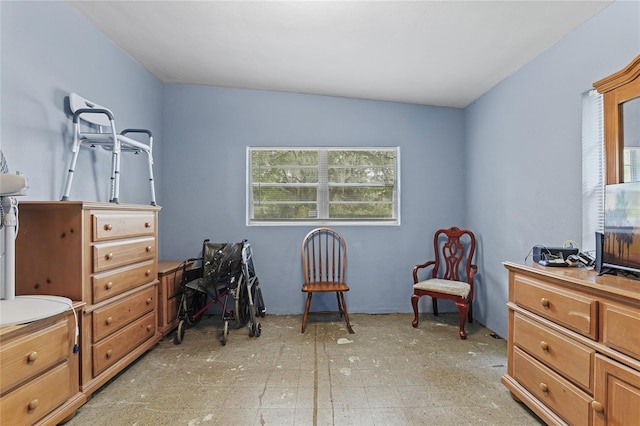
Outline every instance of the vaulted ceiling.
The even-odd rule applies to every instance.
[[[612,2],[610,1],[179,1],[68,1],[71,5],[138,62],[163,82],[195,84],[337,96],[455,107],[465,107]]]

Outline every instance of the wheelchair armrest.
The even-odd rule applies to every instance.
[[[428,262],[421,264],[416,265],[413,269],[413,274],[414,284],[419,282],[418,275],[419,270],[425,268],[435,265],[436,261],[428,261]]]

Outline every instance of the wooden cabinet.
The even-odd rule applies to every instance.
[[[528,266],[504,263],[509,272],[509,292],[508,315],[509,323],[507,372],[501,379],[515,399],[524,403],[548,424],[597,425],[622,425],[631,424],[640,418],[640,292],[640,281],[610,275],[598,276],[594,271],[583,268],[547,268],[537,265]]]
[[[0,339],[2,343],[0,350],[0,417],[3,424],[57,424],[72,416],[79,407],[86,401],[86,396],[79,390],[79,355],[73,352],[76,325],[73,313],[69,310],[52,317],[22,325],[4,327],[0,328]]]
[[[177,314],[177,309],[181,292],[180,284],[182,279],[183,267],[183,261],[173,260],[162,260],[158,262],[158,274],[159,284],[158,299],[159,303],[158,310],[158,331],[165,336],[178,326]]]
[[[80,390],[89,396],[128,365],[155,345],[161,337],[157,330],[157,217],[160,207],[125,204],[78,202],[21,202],[20,207],[20,230],[16,243],[16,294],[52,294],[86,302],[82,316],[80,360]]]

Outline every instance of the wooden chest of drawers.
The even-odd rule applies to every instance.
[[[634,424],[640,417],[640,281],[613,276],[598,276],[594,271],[581,268],[545,268],[537,265],[527,266],[504,263],[509,272],[509,304],[508,367],[502,381],[516,399],[524,403],[548,424],[601,425],[612,424]]]
[[[177,309],[181,293],[180,284],[182,279],[183,261],[173,260],[160,260],[158,263],[158,277],[159,281],[158,304],[158,328],[160,333],[165,336],[178,326],[177,315]]]
[[[57,424],[69,417],[85,402],[86,397],[79,389],[79,356],[73,353],[75,330],[75,320],[72,311],[67,312],[27,324],[0,328],[0,339],[2,343],[0,350],[0,418],[3,424]]]
[[[22,202],[20,206],[20,230],[16,243],[16,294],[53,294],[87,302],[82,315],[81,340],[80,389],[88,396],[158,342],[161,336],[157,331],[157,218],[159,207],[123,204],[79,202]]]

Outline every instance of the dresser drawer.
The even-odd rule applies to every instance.
[[[66,362],[57,367],[0,398],[0,411],[2,415],[2,424],[13,425],[21,425],[34,424],[57,407],[61,405],[69,399],[73,393],[72,379],[77,380],[77,377],[72,376],[70,364]]]
[[[637,310],[632,310],[612,304],[604,304],[602,307],[602,319],[603,323],[602,327],[603,333],[602,339],[604,344],[609,347],[619,351],[636,359],[640,359],[640,312]]]
[[[99,272],[134,263],[149,259],[154,259],[156,256],[156,239],[152,237],[105,243],[98,243],[93,246],[93,272]]]
[[[93,241],[100,241],[131,237],[149,235],[155,234],[155,215],[152,213],[94,213],[92,217],[93,219]]]
[[[537,359],[591,393],[593,389],[593,370],[595,359],[595,350],[579,343],[570,337],[553,330],[515,312],[513,325],[514,333],[514,343]]]
[[[95,304],[143,284],[153,281],[156,275],[156,266],[155,261],[151,260],[142,263],[129,266],[114,270],[96,274],[92,277],[93,297],[93,303]]]
[[[547,285],[537,280],[520,275],[514,274],[513,297],[515,303],[552,321],[563,325],[568,328],[593,340],[597,340],[597,310],[598,304],[596,300],[580,294]]]
[[[154,309],[155,303],[154,299],[156,292],[156,287],[150,287],[145,290],[123,299],[108,306],[98,309],[93,312],[93,342],[97,342],[107,336],[115,332],[123,326],[131,322],[132,319],[137,318]]]
[[[7,344],[3,343],[0,353],[1,366],[0,373],[0,393],[4,393],[21,382],[28,380],[67,358],[69,353],[70,341],[68,324],[65,317],[64,322],[59,322],[46,328]]]
[[[155,311],[152,311],[141,318],[137,320],[101,341],[93,346],[93,375],[97,376],[137,347],[142,343],[155,335],[156,325],[156,320]]]
[[[577,425],[592,425],[591,397],[551,370],[518,348],[514,346],[513,366],[514,378],[539,400],[570,424]]]

